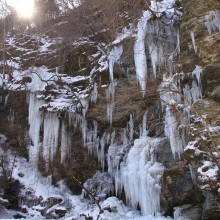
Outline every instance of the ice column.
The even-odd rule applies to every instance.
[[[151,14],[149,11],[145,11],[142,17],[138,23],[137,29],[137,33],[136,40],[134,46],[134,59],[136,71],[137,78],[142,91],[143,91],[143,94],[145,94],[146,88],[147,67],[147,60],[145,50],[145,37],[147,29],[147,23],[150,18],[151,18]]]
[[[47,113],[44,119],[44,134],[42,150],[43,150],[43,157],[45,161],[45,162],[50,163],[48,162],[53,161],[53,159],[57,151],[58,142],[59,132],[59,128],[60,122],[59,124],[59,119],[56,114],[57,113],[50,112],[48,113]]]
[[[41,113],[40,108],[44,103],[44,102],[40,97],[40,96],[34,93],[30,93],[29,110],[29,126],[30,124],[29,133],[30,137],[33,143],[30,147],[29,151],[29,155],[30,161],[34,161],[32,162],[36,164],[38,163],[39,154],[40,150],[40,131],[41,125],[43,121],[42,112]]]

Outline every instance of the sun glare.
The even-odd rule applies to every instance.
[[[15,8],[15,9],[18,13],[20,17],[29,18],[33,15],[34,11],[34,0],[7,0],[7,3],[11,6]]]

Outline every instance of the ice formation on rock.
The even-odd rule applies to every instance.
[[[115,62],[119,61],[120,58],[123,52],[123,49],[122,45],[118,45],[120,46],[114,46],[110,53],[109,58],[108,56],[109,64],[109,75],[110,83],[106,91],[106,97],[108,101],[107,108],[107,117],[110,123],[111,126],[112,124],[112,120],[114,108],[114,102],[115,88],[117,84],[114,80],[114,74],[113,69],[114,71],[114,66]]]
[[[134,144],[129,152],[126,160],[120,164],[120,168],[118,176],[115,180],[117,186],[118,194],[121,194],[123,188],[125,193],[127,202],[131,204],[135,209],[139,205],[144,215],[157,215],[160,209],[160,179],[163,174],[164,168],[162,164],[157,162],[155,156],[155,151],[159,144],[161,140],[160,138],[140,137],[142,138],[134,140]]]
[[[165,126],[164,131],[167,138],[169,139],[171,148],[174,158],[175,158],[177,153],[179,158],[185,146],[185,132],[186,123],[185,119],[180,117],[181,113],[178,110],[176,106],[183,103],[179,88],[178,87],[174,82],[174,78],[172,77],[168,77],[164,76],[163,81],[161,84],[160,89],[160,96],[162,103],[163,109],[165,109],[165,119],[164,124]]]
[[[47,112],[44,118],[44,131],[42,149],[42,153],[44,161],[48,163],[51,161],[53,161],[55,155],[57,151],[59,134],[59,129],[60,123],[56,113],[50,112],[48,114]]]
[[[134,128],[134,120],[132,114],[130,114],[129,128],[129,140],[132,141],[133,140]]]
[[[96,82],[94,82],[93,89],[91,96],[91,97],[90,100],[91,98],[91,103],[96,103],[98,95],[98,87]]]
[[[114,46],[110,53],[109,58],[108,56],[109,64],[109,74],[110,82],[112,83],[114,80],[114,74],[113,69],[114,71],[114,66],[115,62],[117,62],[120,58],[123,52],[123,48],[122,45],[118,45],[120,46]]]
[[[186,102],[194,103],[195,102],[200,99],[202,99],[202,85],[201,80],[202,68],[200,66],[196,66],[196,67],[192,73],[192,79],[193,77],[191,89],[190,86],[187,84],[185,85],[183,89],[183,94]]]
[[[42,113],[40,110],[40,108],[44,103],[44,102],[40,96],[34,93],[30,93],[29,108],[29,126],[30,124],[29,133],[30,137],[32,141],[32,145],[30,146],[29,153],[30,161],[33,161],[34,163],[38,163],[38,160],[40,148],[40,131],[41,125],[43,120]]]
[[[137,79],[138,79],[140,87],[144,94],[146,90],[146,86],[147,68],[147,59],[145,49],[145,39],[147,28],[147,23],[150,18],[151,18],[151,14],[149,11],[145,11],[143,14],[143,16],[140,20],[138,24],[137,31],[137,35],[136,40],[134,46],[134,59],[136,70]]]
[[[212,10],[214,11],[210,11],[207,15],[204,16],[204,23],[207,29],[209,34],[211,35],[212,33],[216,31],[220,31],[220,10]]]
[[[60,146],[61,156],[61,163],[64,164],[65,164],[65,163],[68,158],[69,155],[70,157],[70,140],[71,142],[69,135],[70,137],[68,130],[67,131],[67,126],[65,122],[63,120],[62,124],[61,133],[61,142]]]

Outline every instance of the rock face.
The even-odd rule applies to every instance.
[[[219,84],[219,78],[220,80],[219,71],[219,64],[220,60],[219,49],[220,51],[219,44],[220,37],[219,28],[219,2],[215,0],[207,1],[198,1],[196,0],[192,2],[182,1],[182,6],[184,9],[184,13],[182,17],[180,25],[181,45],[181,62],[183,66],[183,71],[186,72],[192,71],[196,65],[201,65],[203,69],[203,91],[204,95],[209,96],[215,89]]]
[[[43,175],[51,177],[51,183],[55,185],[63,178],[74,194],[81,194],[81,182],[101,201],[111,195],[116,195],[135,208],[139,208],[154,216],[159,211],[165,215],[180,219],[220,219],[219,198],[220,181],[219,168],[220,124],[220,21],[219,0],[197,0],[191,1],[183,0],[178,2],[184,11],[180,21],[173,19],[180,24],[178,33],[174,24],[157,32],[152,31],[161,21],[155,24],[156,15],[149,19],[149,29],[145,37],[148,74],[143,80],[146,84],[146,91],[141,91],[137,84],[134,62],[130,52],[131,44],[133,49],[134,40],[132,37],[136,30],[127,31],[128,39],[118,38],[116,43],[97,43],[96,37],[101,39],[106,37],[102,32],[89,38],[80,38],[78,42],[61,42],[60,39],[52,40],[45,36],[41,39],[48,40],[49,45],[46,51],[43,40],[40,45],[41,52],[35,61],[37,66],[48,65],[52,69],[59,65],[52,83],[46,83],[43,90],[32,91],[27,102],[25,92],[10,92],[7,100],[7,94],[1,94],[0,125],[0,132],[6,135],[8,139],[2,148],[12,146],[19,154],[28,158],[32,162],[36,160],[36,164]],[[62,205],[64,201],[60,198],[52,197],[45,201],[30,192],[22,201],[31,207],[31,199],[36,204],[41,206],[38,211],[47,218],[63,218],[68,211]],[[35,40],[28,36],[26,44],[32,57],[22,53],[21,69],[28,67],[33,62],[37,47]],[[33,73],[19,80],[15,80],[13,85],[29,86],[34,80]],[[150,195],[156,207],[151,207],[144,194]],[[124,46],[124,52],[120,55],[115,52],[120,45]],[[157,44],[152,47],[152,36],[157,36]],[[59,104],[64,102],[68,107],[59,108]],[[17,36],[21,42],[26,41],[21,36]],[[175,8],[177,15],[179,7],[176,2]],[[146,190],[140,194],[136,188]],[[13,205],[11,197],[7,197],[9,203]],[[75,183],[71,175],[80,181]],[[163,53],[163,58],[158,58],[158,54]],[[13,46],[9,52],[15,53]],[[6,201],[0,204],[7,207]],[[174,47],[175,53],[169,52]],[[20,177],[25,175],[20,172]]]

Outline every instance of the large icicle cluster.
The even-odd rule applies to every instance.
[[[109,147],[108,155],[108,159],[109,171],[113,176],[115,180],[115,189],[117,194],[121,195],[122,191],[124,190],[126,197],[127,202],[131,204],[134,208],[140,207],[143,214],[148,215],[155,215],[159,212],[160,208],[160,179],[163,174],[164,168],[162,164],[157,162],[156,161],[155,153],[157,148],[162,140],[161,138],[151,138],[146,136],[142,136],[134,141],[134,144],[131,148],[128,154],[126,159],[122,163],[121,158],[127,150],[127,144],[122,144],[121,147],[113,144]]]
[[[109,74],[110,84],[109,84],[107,89],[106,90],[106,97],[108,101],[107,108],[107,117],[110,123],[110,125],[112,125],[114,106],[114,102],[115,88],[117,84],[118,83],[114,81],[114,65],[120,58],[123,52],[123,48],[122,45],[117,45],[119,46],[114,46],[110,53],[109,58],[108,56],[109,66]]]
[[[165,0],[160,2],[152,1],[150,10],[144,12],[142,17],[138,23],[137,28],[137,33],[135,42],[134,47],[134,58],[137,78],[144,95],[146,91],[146,81],[148,76],[148,72],[147,67],[151,65],[155,80],[157,76],[158,67],[159,68],[165,65],[170,69],[172,68],[171,60],[172,60],[173,53],[176,53],[176,45],[178,42],[178,34],[173,27],[175,21],[179,19],[180,14],[176,13],[173,8],[175,1],[167,1]],[[155,16],[159,18],[156,20],[150,19]],[[148,62],[148,55],[149,55],[151,62]],[[173,24],[171,21],[171,17],[173,17]],[[163,12],[167,15],[162,16]]]
[[[146,215],[157,215],[160,209],[160,179],[163,174],[164,168],[162,164],[156,161],[156,152],[159,146],[164,139],[162,138],[152,138],[147,136],[148,133],[147,128],[147,111],[143,116],[143,122],[140,128],[140,138],[134,140],[133,146],[129,140],[133,134],[134,124],[132,114],[130,117],[129,128],[129,132],[125,130],[122,134],[120,143],[114,139],[114,132],[111,136],[111,143],[108,150],[108,171],[113,177],[115,181],[115,190],[117,195],[121,195],[123,191],[125,192],[127,203],[132,205],[135,208],[140,207],[143,214]]]
[[[189,119],[190,109],[191,109],[190,105],[197,101],[197,100],[202,98],[201,78],[202,70],[201,66],[196,66],[193,72],[186,76],[182,73],[180,74],[176,74],[171,77],[164,76],[163,80],[160,87],[160,97],[162,102],[163,110],[165,107],[165,136],[169,139],[173,155],[175,158],[177,154],[179,158],[184,149],[187,143],[186,143],[188,135]],[[182,89],[182,82],[185,77],[191,78],[191,86],[186,83]]]

